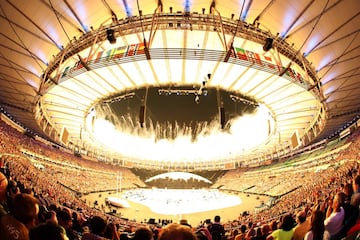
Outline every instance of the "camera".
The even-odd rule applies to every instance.
[[[47,220],[51,219],[52,217],[52,213],[48,211],[44,213],[44,219]]]
[[[40,205],[39,208],[39,215],[38,213],[39,220],[43,222],[52,218],[52,212],[48,210],[46,206],[42,205]]]

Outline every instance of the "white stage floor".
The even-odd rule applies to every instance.
[[[125,200],[129,203],[129,208],[117,208],[116,210],[122,217],[141,222],[146,222],[148,218],[163,219],[177,221],[181,219],[187,219],[190,223],[197,224],[206,219],[211,219],[216,215],[220,215],[223,222],[231,221],[238,219],[239,215],[246,211],[254,212],[256,207],[262,202],[266,202],[270,199],[264,196],[260,196],[243,194],[226,194],[222,191],[212,190],[179,190],[143,189],[129,191],[125,190],[121,193],[111,193],[105,194],[93,193],[82,197],[91,207],[96,200],[99,205],[106,206],[105,199],[110,197],[114,197]],[[111,212],[116,209],[107,207],[106,212]]]
[[[226,194],[216,190],[194,190],[172,189],[138,189],[125,191],[121,195],[121,199],[129,200],[149,207],[155,213],[171,215],[178,215],[185,214],[202,212],[224,208],[240,205],[242,201],[238,196]]]

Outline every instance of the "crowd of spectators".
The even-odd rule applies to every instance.
[[[126,168],[103,164],[93,161],[87,161],[37,141],[15,130],[0,120],[0,236],[5,239],[40,239],[45,234],[52,235],[54,239],[126,239],[131,237],[135,239],[174,239],[175,235],[182,239],[198,239],[215,240],[220,238],[229,240],[252,239],[355,239],[360,229],[358,218],[360,199],[360,168],[359,161],[360,135],[359,131],[352,134],[345,143],[347,147],[336,153],[324,154],[317,163],[304,160],[304,164],[287,165],[267,171],[253,170],[232,170],[213,186],[223,186],[227,189],[276,196],[276,200],[268,207],[259,212],[240,215],[231,222],[221,223],[220,215],[215,217],[213,222],[204,221],[193,225],[178,223],[170,223],[166,225],[139,223],[109,215],[100,209],[93,207],[80,199],[78,194],[114,188],[114,178],[121,172],[124,185],[130,188],[146,185]],[[216,223],[223,226],[223,230],[214,231]]]
[[[220,188],[224,190],[234,190],[246,193],[266,195],[275,197],[283,195],[303,185],[303,176],[306,175],[310,180],[311,175],[315,175],[323,169],[327,169],[331,165],[337,164],[339,162],[337,159],[339,149],[349,145],[344,143],[340,141],[334,144],[339,147],[333,149],[334,142],[330,149],[323,149],[319,152],[305,153],[286,162],[265,166],[250,170],[249,169],[239,168],[232,171],[228,171],[223,177],[212,186],[214,188]],[[259,178],[268,180],[259,184]],[[241,178],[241,181],[236,181]]]

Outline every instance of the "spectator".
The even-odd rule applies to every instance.
[[[220,223],[221,217],[218,215],[214,217],[214,222],[208,225],[208,227],[207,227],[212,236],[212,239],[215,240],[221,240],[225,235],[225,231],[224,226]]]
[[[347,203],[351,203],[351,199],[354,193],[354,189],[353,184],[349,183],[346,183],[343,188],[343,191],[345,195],[345,199],[344,202]]]
[[[8,213],[7,202],[6,204],[7,198],[7,193],[8,181],[5,175],[1,172],[0,173],[0,217],[7,214]]]
[[[104,237],[105,229],[106,231],[107,224],[106,220],[99,216],[94,216],[89,220],[89,224],[90,232],[85,232],[82,237],[81,240],[104,240],[109,239]],[[119,235],[118,234],[114,234],[112,239],[114,240],[118,240],[119,239]]]
[[[256,231],[255,231],[253,222],[249,222],[248,225],[248,230],[246,234],[246,239],[250,239],[256,235]]]
[[[82,226],[83,222],[82,219],[76,211],[73,211],[72,214],[72,219],[73,223],[72,224],[74,231],[79,232],[77,233],[81,233],[83,231]]]
[[[20,190],[16,181],[11,179],[8,180],[7,193],[7,206],[9,211],[12,212],[13,208],[13,200],[16,195],[20,193]]]
[[[305,211],[303,210],[304,211],[300,211],[296,216],[296,220],[297,224],[294,228],[294,234],[292,239],[295,240],[303,240],[306,233],[309,231],[310,227],[310,223],[311,222],[307,221],[307,215]]]
[[[29,237],[30,240],[69,240],[66,234],[65,229],[60,226],[60,225],[49,222],[45,223],[43,223],[38,225],[30,230]]]
[[[234,240],[245,240],[246,238],[246,232],[247,228],[245,224],[242,224],[240,227],[240,232],[236,235]]]
[[[294,228],[294,220],[292,216],[290,215],[285,215],[282,220],[281,224],[279,228],[271,233],[266,239],[269,240],[291,240],[294,232],[293,226]]]
[[[72,225],[73,224],[71,215],[69,211],[64,209],[61,209],[57,214],[58,223],[65,229],[66,233],[67,236],[69,240],[78,240],[79,238],[76,232],[73,230]]]
[[[228,240],[235,240],[235,238],[239,233],[239,229],[233,229],[232,231],[231,229],[230,236],[229,235]]]
[[[212,238],[211,234],[207,228],[203,226],[202,226],[197,229],[196,234],[199,240],[212,240]]]
[[[263,236],[261,227],[257,227],[256,229],[255,227],[255,232],[256,232],[255,236],[253,236],[249,239],[254,240],[263,240]]]
[[[158,239],[159,235],[160,232],[158,228],[154,228],[156,229],[153,229],[153,239],[156,240]]]
[[[330,234],[329,232],[325,230],[324,219],[324,214],[323,212],[319,210],[316,210],[312,212],[310,227],[310,231],[307,232],[304,238],[304,240],[329,240],[330,238]]]
[[[264,240],[265,240],[270,233],[270,226],[268,224],[264,224],[263,226],[262,224],[262,235]]]
[[[164,227],[161,232],[158,239],[161,240],[197,240],[197,238],[195,234],[189,227],[175,223],[171,223]]]
[[[188,222],[186,219],[181,219],[179,223],[182,225],[187,226],[190,228],[192,228],[192,227]]]
[[[37,216],[39,212],[39,205],[38,200],[34,197],[28,194],[20,193],[15,196],[13,200],[13,210],[12,214],[15,218],[21,222],[29,229],[37,225]]]
[[[353,180],[353,192],[354,192],[352,196],[351,197],[351,205],[356,206],[354,207],[358,208],[360,204],[360,175],[357,175]]]
[[[278,229],[278,224],[276,220],[272,220],[274,221],[271,221],[270,226],[270,233]]]
[[[0,234],[3,238],[1,239],[10,239],[8,240],[17,239],[19,240],[24,239],[28,240],[29,230],[36,226],[37,216],[39,211],[39,207],[37,199],[30,195],[22,193],[23,194],[18,194],[14,197],[13,204],[13,210],[14,210],[11,214],[7,214],[1,217],[0,224]]]
[[[141,227],[137,229],[136,230],[134,236],[132,239],[133,240],[153,240],[153,232],[147,227]]]
[[[326,215],[327,216],[324,222],[325,226],[325,229],[329,232],[332,237],[339,233],[342,228],[345,215],[345,212],[342,206],[343,204],[344,199],[342,194],[341,193],[337,193],[334,197],[332,203],[328,207]]]

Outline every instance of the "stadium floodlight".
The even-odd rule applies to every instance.
[[[106,33],[107,37],[107,39],[111,44],[115,44],[116,42],[116,38],[114,34],[114,30],[112,29],[107,29]]]
[[[263,50],[266,52],[270,50],[272,48],[273,44],[273,39],[271,38],[267,38],[266,37],[265,42],[263,46]]]

